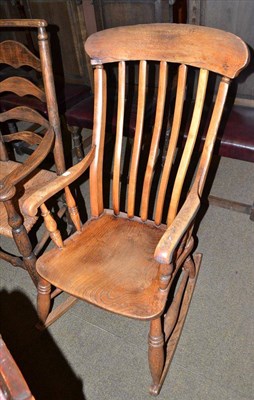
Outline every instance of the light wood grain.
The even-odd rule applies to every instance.
[[[92,144],[95,145],[95,154],[94,159],[91,165],[90,172],[91,212],[92,216],[99,216],[103,211],[103,184],[102,180],[103,170],[103,150],[105,138],[106,110],[106,75],[104,69],[98,67],[95,69],[94,82],[95,99],[94,102],[94,122],[93,139]]]
[[[118,94],[118,102],[117,119],[116,138],[114,156],[113,182],[113,189],[112,198],[113,208],[116,215],[120,213],[120,203],[119,205],[120,197],[120,177],[121,159],[122,143],[123,135],[124,117],[125,95],[125,88],[126,70],[124,61],[119,63]]]
[[[128,200],[128,214],[129,218],[134,217],[135,199],[136,189],[137,180],[138,166],[140,155],[142,137],[144,120],[145,104],[146,78],[147,69],[147,65],[146,61],[141,61],[139,68],[139,75],[138,96],[137,115],[134,142],[129,175]]]
[[[166,94],[167,84],[167,62],[161,62],[160,65],[159,86],[158,88],[157,103],[155,121],[152,140],[151,139],[150,151],[148,160],[146,170],[143,187],[140,216],[141,215],[141,220],[146,221],[148,214],[148,206],[153,175],[155,164],[158,154],[158,150],[163,120],[164,111]]]
[[[179,67],[178,76],[177,91],[176,95],[175,110],[173,118],[172,130],[171,131],[170,138],[163,170],[161,175],[161,179],[158,192],[157,202],[155,210],[155,221],[156,225],[160,225],[162,218],[163,206],[164,204],[166,191],[168,184],[170,173],[173,163],[177,145],[180,129],[181,122],[182,118],[183,106],[185,98],[185,89],[187,77],[187,68],[184,64]]]
[[[181,159],[174,186],[168,213],[167,224],[170,225],[174,219],[177,213],[180,197],[184,181],[191,158],[198,132],[202,115],[207,85],[209,73],[207,70],[202,69],[200,72],[197,91],[195,103],[190,127],[187,139]]]
[[[154,317],[162,312],[165,295],[159,296],[157,285],[157,280],[159,264],[154,260],[153,255],[156,244],[162,235],[163,230],[136,222],[106,214],[97,219],[91,221],[83,227],[83,232],[72,235],[69,240],[65,241],[63,250],[55,249],[39,258],[37,266],[38,271],[46,280],[50,280],[52,284],[57,283],[57,287],[62,288],[73,296],[84,299],[100,307],[135,318],[148,319]],[[59,262],[61,262],[62,283],[58,272]],[[65,274],[69,276],[67,289]],[[85,245],[79,246],[80,241]],[[99,246],[100,252],[95,251]],[[85,275],[82,271],[86,271]]]
[[[139,60],[160,60],[177,63],[183,63],[200,68],[205,68],[233,79],[245,66],[248,61],[248,51],[247,47],[242,40],[231,33],[212,28],[191,25],[173,24],[150,24],[148,25],[138,25],[126,27],[119,27],[108,29],[102,32],[98,32],[89,37],[85,47],[94,64],[130,60],[136,60],[138,55]],[[134,43],[131,49],[129,43]]]

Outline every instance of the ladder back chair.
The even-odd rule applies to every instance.
[[[0,64],[8,68],[8,77],[0,81],[0,93],[12,93],[22,98],[26,96],[33,98],[46,105],[48,118],[43,114],[25,105],[21,105],[1,112],[0,117],[1,130],[0,135],[0,235],[15,241],[20,257],[10,254],[1,249],[0,257],[14,266],[23,268],[27,271],[37,287],[39,281],[35,266],[36,258],[48,240],[49,236],[47,230],[36,245],[32,243],[28,234],[39,218],[25,216],[21,211],[22,203],[33,191],[54,180],[57,175],[61,175],[65,170],[65,165],[62,142],[62,138],[53,78],[50,52],[46,29],[47,22],[43,20],[0,20],[0,28],[15,29],[19,28],[32,29],[36,28],[38,32],[39,58],[21,43],[13,40],[6,40],[0,43]],[[9,157],[9,145],[16,141],[23,141],[35,148],[31,155],[23,158],[21,163]],[[38,86],[32,81],[22,76],[17,69],[24,68],[34,70],[42,76],[42,85]],[[52,150],[53,151],[55,168],[56,172],[38,168]],[[9,132],[6,125],[7,121],[14,121],[18,123],[18,131],[13,133]],[[58,210],[58,216],[62,218],[67,208],[65,204]],[[37,131],[31,131],[26,127],[32,125],[37,125]]]
[[[172,24],[150,24],[114,28],[96,33],[88,38],[85,47],[94,68],[94,122],[92,148],[83,160],[29,198],[23,204],[24,212],[30,216],[35,216],[39,207],[45,215],[45,222],[57,246],[44,254],[37,260],[37,271],[41,277],[38,293],[38,308],[41,325],[50,325],[50,285],[57,287],[74,297],[91,303],[105,310],[131,318],[150,321],[148,359],[153,382],[150,389],[150,394],[157,395],[164,380],[182,329],[194,288],[201,262],[201,254],[192,255],[194,245],[193,228],[212,155],[213,147],[231,79],[238,75],[248,62],[248,49],[242,40],[232,34],[210,28]],[[90,188],[91,218],[63,243],[53,221],[48,218],[45,202],[54,194],[79,177],[90,165]],[[111,62],[118,63],[118,101],[117,128],[113,159],[112,208],[104,208],[104,189],[103,171],[107,86],[106,73],[103,65]],[[123,132],[125,109],[126,72],[128,63],[139,60],[139,79],[136,126],[129,168],[126,179],[120,157],[124,157]],[[205,143],[192,185],[187,176],[201,120],[209,73],[220,74],[221,79]],[[159,77],[155,118],[149,145],[142,142],[146,95],[146,84],[149,62],[159,62]],[[180,159],[176,153],[185,100],[189,71],[192,67],[200,70],[196,94],[196,98],[187,140]],[[171,74],[177,69],[177,86],[174,105],[170,110],[172,117],[167,116],[164,125],[164,114],[167,108],[167,92]],[[162,169],[160,159],[160,140],[168,118],[172,119],[172,129],[165,161]],[[188,194],[184,202],[182,198],[187,179],[189,181]],[[122,200],[122,193],[127,193],[126,204]],[[123,177],[128,187],[125,191]],[[166,219],[162,212],[167,209]],[[151,210],[153,202],[156,206]]]

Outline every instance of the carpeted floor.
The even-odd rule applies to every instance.
[[[34,327],[36,320],[36,291],[26,272],[14,268],[1,260],[0,277],[0,331],[4,339],[37,400],[124,400],[141,400],[149,398],[148,391],[150,377],[147,359],[147,341],[148,325],[106,313],[89,305],[80,302],[46,331],[42,333],[37,332]],[[210,205],[198,229],[198,250],[204,254],[200,272],[187,320],[174,358],[160,395],[159,400],[252,400],[254,391],[254,320],[253,316],[254,240],[254,224],[247,215],[215,207]],[[222,158],[210,193],[250,204],[254,201],[254,164]],[[11,241],[3,239],[0,246],[11,251],[15,251]]]

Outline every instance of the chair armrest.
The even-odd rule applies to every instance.
[[[73,182],[79,177],[80,177],[85,170],[89,167],[94,158],[95,154],[95,146],[92,147],[88,154],[84,158],[84,159],[77,164],[67,170],[61,175],[50,181],[50,185],[46,185],[43,187],[37,190],[27,198],[24,202],[22,206],[22,210],[26,215],[33,216],[37,214],[38,207],[42,204],[48,199]]]
[[[173,222],[168,228],[163,235],[158,244],[155,251],[154,256],[157,261],[162,264],[168,264],[172,262],[172,258],[175,250],[181,239],[184,235],[190,226],[198,211],[200,206],[200,199],[197,193],[190,192],[184,204],[177,215]]]
[[[0,201],[4,201],[8,200],[14,196],[15,192],[15,185],[21,181],[25,178],[38,167],[48,154],[51,150],[55,135],[52,127],[51,126],[44,136],[39,145],[33,153],[25,160],[23,164],[21,164],[6,176],[0,183]]]

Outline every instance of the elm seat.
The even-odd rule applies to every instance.
[[[56,248],[40,258],[37,264],[37,270],[41,276],[54,282],[54,276],[57,287],[74,296],[93,303],[102,308],[138,319],[150,319],[162,313],[165,299],[158,295],[158,274],[160,264],[154,259],[153,254],[157,244],[166,229],[160,228],[139,222],[117,217],[113,215],[105,214],[98,219],[92,220],[85,224],[83,232],[74,234],[70,239],[65,241],[65,247],[60,251]],[[61,261],[62,276],[63,280],[59,279],[58,257]],[[81,241],[86,244],[81,248],[76,245]],[[98,281],[102,283],[98,291]],[[111,286],[110,294],[106,289]],[[70,279],[66,282],[66,273]],[[112,249],[109,243],[114,244]],[[85,270],[86,274],[81,273]],[[143,277],[145,274],[145,282]]]

